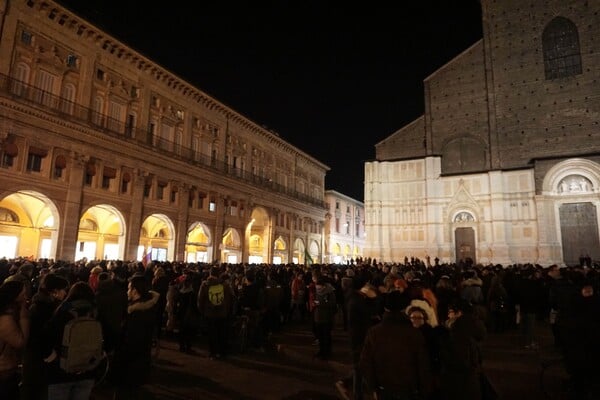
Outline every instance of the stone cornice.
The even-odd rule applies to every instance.
[[[56,2],[49,0],[20,0],[27,6],[44,15],[51,21],[75,34],[80,38],[92,42],[109,55],[129,63],[138,70],[152,77],[158,82],[164,84],[171,90],[176,91],[210,110],[221,113],[225,119],[238,124],[244,128],[267,139],[269,143],[275,145],[328,171],[329,167],[288,143],[276,135],[241,115],[195,87],[124,44]]]

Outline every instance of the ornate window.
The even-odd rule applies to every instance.
[[[562,17],[556,17],[545,27],[542,38],[545,73],[545,79],[553,79],[566,77],[581,74],[582,70],[580,48],[577,28],[574,23],[567,19]]]
[[[559,182],[558,186],[557,191],[562,194],[587,193],[591,192],[593,188],[591,181],[584,177],[580,175],[569,175],[564,178]]]
[[[459,212],[454,218],[454,222],[474,222],[474,217],[468,212],[462,211],[464,212]]]

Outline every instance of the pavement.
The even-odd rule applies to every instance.
[[[200,334],[194,347],[194,354],[180,353],[175,340],[162,340],[160,352],[154,366],[149,384],[145,384],[143,399],[188,400],[202,399],[215,400],[239,399],[244,400],[334,400],[340,398],[335,388],[335,382],[351,372],[351,355],[347,333],[341,329],[341,323],[337,324],[333,332],[333,355],[326,362],[313,357],[318,347],[312,345],[313,339],[309,323],[294,322],[284,326],[281,330],[270,337],[270,346],[263,352],[251,349],[241,354],[233,354],[223,360],[209,360],[206,339]],[[559,362],[551,362],[560,358],[552,346],[552,336],[548,325],[540,321],[536,331],[539,348],[532,350],[520,346],[520,334],[515,328],[502,333],[489,333],[483,344],[484,368],[500,395],[500,399],[557,400],[568,399],[562,390],[565,373]],[[92,400],[105,400],[112,399],[110,383],[102,382],[94,390]],[[550,361],[550,366],[542,382],[541,375],[542,365]]]

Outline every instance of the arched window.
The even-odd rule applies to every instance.
[[[480,171],[486,168],[487,161],[485,145],[479,140],[471,137],[460,137],[449,142],[443,147],[442,162],[442,173],[446,174],[470,172]]]
[[[573,22],[563,17],[556,17],[545,27],[542,38],[545,73],[545,79],[554,79],[576,75],[582,73],[581,57],[580,50],[578,33],[577,28]]]

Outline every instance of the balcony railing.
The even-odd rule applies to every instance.
[[[298,200],[322,207],[327,209],[327,204],[323,201],[276,183],[271,180],[234,167],[224,162],[194,151],[188,147],[160,137],[147,130],[137,128],[101,113],[45,91],[0,73],[0,92],[18,100],[36,104],[47,111],[63,118],[87,125],[106,135],[143,146],[154,151],[171,156],[195,166],[209,169],[214,171],[260,187],[270,191],[280,193]]]

